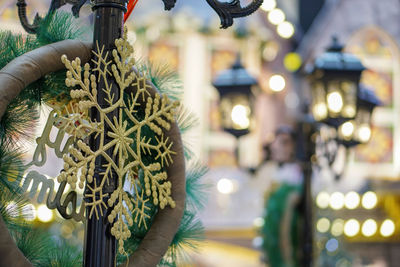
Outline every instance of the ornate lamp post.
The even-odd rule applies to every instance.
[[[328,126],[328,131],[334,135],[329,136],[327,140],[323,140],[323,145],[327,146],[324,150],[330,166],[335,161],[337,150],[339,144],[343,145],[347,148],[355,146],[359,144],[368,142],[371,136],[371,118],[374,108],[380,104],[380,102],[372,91],[359,83],[362,72],[365,68],[357,57],[343,52],[343,46],[339,44],[338,40],[334,37],[331,46],[320,56],[315,60],[314,67],[309,75],[311,86],[311,93],[312,99],[310,109],[314,121],[302,122],[302,131],[304,148],[302,157],[304,166],[304,189],[302,205],[303,213],[305,217],[304,234],[303,266],[312,266],[312,209],[311,186],[312,164],[317,162],[313,159],[315,155],[315,135],[322,126]],[[335,149],[329,149],[328,146],[332,145],[333,140]]]
[[[221,117],[221,125],[223,130],[235,136],[238,142],[241,136],[248,134],[251,126],[254,98],[254,88],[258,83],[256,79],[248,73],[246,69],[243,66],[240,60],[240,56],[238,55],[236,60],[230,68],[219,73],[212,85],[218,90],[220,97],[220,102],[219,109]],[[239,161],[239,145],[236,145],[235,150],[235,157],[238,163]]]
[[[122,37],[124,13],[127,12],[127,5],[130,0],[90,0],[94,14],[94,30],[93,41],[95,54],[104,48],[103,54],[108,53],[109,58],[105,61],[112,60],[112,51],[115,47],[115,40]],[[84,251],[84,266],[108,267],[115,266],[116,242],[110,231],[111,227],[110,223],[107,218],[113,207],[102,207],[101,218],[89,218],[87,211],[86,226],[86,231]],[[249,5],[242,7],[239,0],[234,0],[231,2],[220,2],[217,0],[206,0],[211,7],[216,11],[221,20],[221,28],[226,28],[232,25],[234,18],[243,17],[249,15],[258,9],[264,0],[253,0]],[[26,16],[26,4],[25,0],[18,0],[17,5],[21,23],[26,31],[30,33],[36,33],[41,19],[37,14],[34,21],[31,25]],[[67,3],[73,5],[72,11],[75,16],[79,16],[80,7],[89,0],[52,0],[49,10],[49,14]],[[104,164],[104,157],[96,158],[93,183],[88,185],[93,187],[98,181],[103,179],[104,172],[103,168]],[[95,195],[102,201],[107,203],[108,198],[107,194],[113,192],[117,186],[117,175],[112,175],[113,179],[109,179],[109,183],[105,187],[102,194]],[[101,146],[99,138],[92,137],[89,142],[91,150],[95,151]],[[110,88],[112,88],[111,94],[117,99],[119,93],[118,86],[114,86],[115,82],[112,77],[108,77],[111,83]],[[162,0],[166,10],[170,10],[175,6],[176,0]],[[104,91],[100,90],[97,96],[97,101],[100,106],[106,103]],[[92,108],[90,116],[93,121],[99,121],[100,114]],[[110,149],[106,152],[110,158],[117,160]],[[118,112],[106,114],[113,118],[118,116]],[[97,88],[103,88],[103,84],[98,84]],[[104,129],[106,137],[109,129]],[[102,140],[105,144],[110,141],[105,138],[107,140]]]
[[[361,73],[365,68],[359,59],[353,55],[343,52],[343,46],[339,44],[337,38],[333,37],[332,43],[328,50],[316,59],[310,77],[312,88],[312,96],[311,113],[316,121],[334,127],[334,137],[338,143],[342,144],[346,147],[351,147],[361,143],[366,143],[370,139],[371,133],[370,121],[372,112],[376,105],[380,105],[380,101],[376,97],[373,92],[364,86],[359,84]]]

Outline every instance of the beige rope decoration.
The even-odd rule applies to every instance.
[[[183,215],[186,194],[185,185],[185,164],[182,141],[177,123],[172,123],[170,130],[164,133],[173,143],[172,150],[177,153],[173,155],[173,163],[167,168],[167,172],[169,179],[173,185],[171,195],[176,204],[175,208],[166,207],[158,212],[155,216],[154,222],[135,253],[129,258],[129,267],[151,267],[157,265],[166,251],[178,229]],[[13,60],[0,71],[0,120],[6,110],[8,104],[27,86],[45,75],[66,68],[60,59],[64,54],[69,58],[74,58],[79,57],[82,63],[88,62],[91,57],[92,44],[74,40],[65,40],[36,49],[21,56]],[[24,256],[13,241],[0,215],[0,266],[12,266],[19,267],[32,266]],[[152,83],[150,93],[154,96],[158,91]]]

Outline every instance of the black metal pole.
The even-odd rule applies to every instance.
[[[110,233],[111,225],[107,218],[111,211],[111,208],[105,208],[101,207],[103,210],[103,216],[99,215],[99,219],[95,216],[89,217],[89,209],[85,210],[87,215],[84,250],[84,267],[112,267],[116,266],[115,257],[116,259],[116,240]],[[103,55],[108,51],[108,56],[107,61],[112,59],[112,51],[115,47],[115,40],[122,36],[123,28],[123,16],[126,11],[126,0],[95,0],[92,8],[94,12],[94,49],[97,53],[97,46],[100,50],[104,47]],[[91,186],[95,183],[99,185],[102,179],[103,167],[106,162],[104,158],[98,157],[95,163],[95,169],[94,180]],[[103,188],[103,194],[111,194],[117,187],[117,175],[114,173],[109,181]],[[100,80],[98,86],[98,94],[97,98],[98,102],[101,106],[105,106],[106,102],[104,101],[105,93],[102,89],[104,86],[104,81]],[[110,76],[109,81],[112,85],[112,90],[116,100],[120,97],[118,87]],[[92,137],[90,140],[90,148],[94,151],[98,150],[100,139]],[[95,109],[91,109],[91,120],[100,121],[100,115]],[[108,129],[105,124],[105,143],[109,142],[107,134]],[[118,117],[118,110],[106,116],[113,117]],[[107,203],[108,197],[104,197],[104,202]],[[112,158],[112,151],[107,152]]]
[[[298,135],[298,148],[297,146],[298,157],[302,164],[303,174],[304,178],[303,183],[303,192],[300,206],[300,210],[303,217],[302,235],[301,239],[302,252],[301,267],[309,267],[313,266],[312,261],[313,263],[313,220],[312,205],[313,205],[311,192],[312,164],[312,158],[315,153],[315,143],[312,136],[315,134],[315,126],[312,120],[307,118],[305,114],[299,125]]]
[[[308,162],[303,165],[304,182],[303,180],[303,193],[302,197],[304,222],[303,237],[303,262],[302,267],[312,267],[313,244],[312,246],[313,238],[313,229],[312,225],[313,221],[312,214],[312,206],[311,185],[311,181],[312,171],[311,162]]]

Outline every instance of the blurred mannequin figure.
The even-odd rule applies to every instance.
[[[294,132],[290,126],[281,126],[276,131],[273,141],[268,145],[264,147],[265,153],[265,159],[263,163],[259,168],[256,174],[256,180],[263,180],[267,190],[276,183],[280,184],[284,182],[293,185],[301,185],[303,176],[300,167],[295,160],[295,141],[296,137]]]
[[[266,149],[267,154],[265,164],[263,164],[257,173],[257,180],[262,179],[267,181],[267,191],[265,194],[264,225],[261,231],[263,239],[263,249],[266,260],[271,267],[295,267],[299,266],[299,237],[299,214],[297,208],[301,198],[301,186],[303,178],[301,168],[295,161],[295,134],[291,127],[287,126],[282,126],[276,130],[274,140]]]

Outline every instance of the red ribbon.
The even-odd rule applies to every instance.
[[[138,1],[139,0],[129,0],[127,8],[127,11],[124,15],[124,24],[132,12],[136,5]]]

